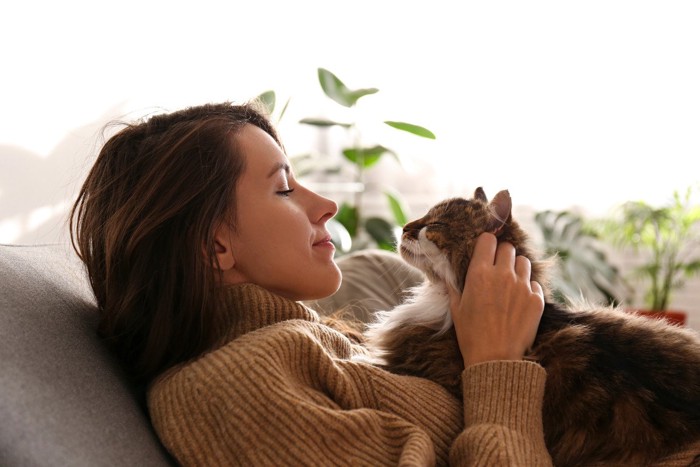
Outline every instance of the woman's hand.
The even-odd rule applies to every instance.
[[[521,360],[534,341],[544,307],[543,291],[539,283],[530,280],[531,266],[530,261],[525,257],[515,255],[515,248],[509,243],[497,243],[496,237],[488,232],[478,237],[466,277],[463,294],[450,290],[450,307],[462,356],[466,366],[493,360]]]

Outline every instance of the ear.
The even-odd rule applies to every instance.
[[[221,224],[216,230],[214,236],[214,243],[215,255],[218,261],[218,268],[224,271],[232,269],[235,265],[235,260],[230,239],[230,229],[226,224]],[[217,267],[216,263],[211,266]]]
[[[487,196],[486,196],[485,192],[482,187],[477,187],[474,193],[474,198],[480,200],[484,202],[488,202]]]
[[[491,218],[488,225],[488,230],[496,235],[500,233],[505,224],[511,220],[512,201],[508,191],[503,189],[502,191],[498,192],[489,205],[489,210],[491,214]]]

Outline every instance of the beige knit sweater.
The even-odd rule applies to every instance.
[[[221,346],[193,361],[172,368],[153,382],[147,395],[153,425],[162,442],[183,466],[249,465],[290,465],[413,465],[544,466],[552,464],[543,440],[541,409],[546,373],[538,364],[522,361],[484,363],[467,368],[463,373],[464,405],[436,384],[423,379],[392,374],[362,361],[363,349],[320,322],[317,314],[297,302],[289,301],[252,284],[225,288],[223,303],[236,319]]]
[[[394,375],[361,361],[363,349],[320,322],[316,313],[296,302],[286,300],[252,284],[227,288],[224,303],[238,319],[232,324],[227,343],[194,361],[172,369],[155,381],[148,393],[149,408],[156,431],[167,448],[184,465],[430,465],[434,463],[460,465],[548,465],[550,461],[544,444],[540,415],[545,373],[537,364],[522,362],[482,364],[464,371],[465,407],[439,386],[423,379]]]

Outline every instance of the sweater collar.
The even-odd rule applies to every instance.
[[[226,335],[227,342],[245,334],[266,326],[287,320],[298,319],[315,322],[319,321],[318,314],[300,303],[277,295],[255,284],[240,284],[225,287],[220,290],[220,305],[228,311],[227,315],[230,319],[229,331]]]

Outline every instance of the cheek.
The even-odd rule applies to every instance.
[[[434,232],[424,228],[419,233],[419,241],[422,247],[427,248],[431,253],[436,254],[439,250],[440,245],[439,244],[440,236]]]
[[[240,265],[257,262],[268,255],[272,255],[279,254],[280,249],[284,247],[287,240],[281,235],[282,229],[270,223],[268,218],[252,216],[245,219],[241,219],[237,230],[234,235],[234,241],[232,242],[234,254]]]
[[[259,200],[253,200],[239,211],[237,236],[236,234],[238,251],[244,250],[244,255],[254,257],[263,255],[266,257],[279,255],[288,256],[291,250],[296,252],[302,244],[310,243],[312,233],[309,227],[309,223],[301,209],[291,200],[273,199],[271,203],[264,203]]]
[[[259,233],[265,233],[268,235],[282,235],[286,232],[292,232],[298,228],[296,227],[304,221],[297,209],[292,205],[280,201],[279,203],[257,204],[252,212],[250,212],[246,220],[249,224],[249,230],[255,231]]]
[[[272,215],[260,219],[258,233],[262,240],[257,240],[259,245],[269,251],[278,254],[292,255],[301,251],[306,245],[311,246],[312,233],[306,220],[299,212],[291,207],[285,209],[279,209]]]
[[[266,227],[270,234],[281,241],[286,241],[287,245],[297,244],[300,240],[307,241],[310,233],[309,223],[300,211],[293,206],[290,206],[285,209],[279,210],[274,218],[270,218],[265,221]]]

